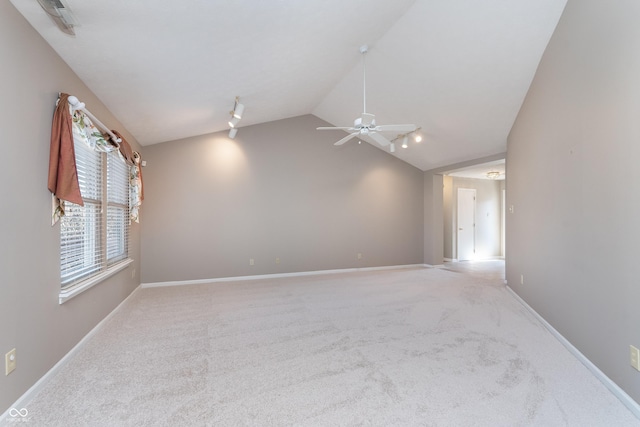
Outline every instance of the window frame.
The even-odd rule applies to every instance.
[[[76,160],[80,154],[88,156],[87,152],[82,153],[78,150],[91,150],[101,157],[99,162],[94,162],[95,168],[99,163],[100,171],[88,171],[88,177],[100,178],[99,188],[99,201],[94,197],[98,190],[93,189],[94,198],[82,196],[85,207],[65,201],[66,210],[81,213],[78,217],[82,221],[82,216],[87,215],[85,210],[92,206],[96,207],[97,216],[91,222],[81,222],[85,229],[87,224],[91,226],[87,231],[80,232],[81,240],[75,253],[76,259],[85,258],[89,261],[86,274],[82,272],[83,267],[77,270],[78,277],[74,278],[63,266],[65,259],[64,238],[68,236],[63,229],[73,217],[66,215],[62,216],[60,226],[60,284],[59,303],[61,304],[108,278],[130,265],[133,261],[129,256],[129,233],[131,225],[130,214],[130,172],[129,167],[120,156],[118,150],[107,152],[95,151],[78,138],[73,137],[76,150]],[[117,253],[110,257],[108,246],[112,237],[109,212],[120,211],[115,221],[117,232],[115,238]],[[110,179],[126,189],[115,187],[115,199],[109,196]],[[78,170],[81,189],[86,188],[83,180],[85,171]],[[110,164],[115,161],[119,161],[123,164],[113,168],[113,176],[110,176]],[[69,276],[73,277],[65,283],[62,278]],[[91,167],[86,162],[82,167]],[[92,266],[91,262],[95,262],[96,269]],[[93,193],[87,189],[86,193]]]

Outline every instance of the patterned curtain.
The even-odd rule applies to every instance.
[[[130,168],[129,178],[130,200],[130,219],[139,223],[139,209],[144,198],[141,168],[141,157],[139,153],[133,151],[127,141],[116,131],[111,131],[122,140],[118,145],[111,140],[110,136],[106,136],[94,125],[89,117],[81,110],[73,110],[68,103],[68,94],[62,93],[57,101],[52,128],[48,187],[52,193],[52,226],[64,215],[64,202],[68,201],[76,204],[83,205],[78,182],[75,160],[74,140],[81,141],[95,151],[106,152],[118,151],[120,156]]]

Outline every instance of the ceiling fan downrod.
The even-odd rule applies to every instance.
[[[363,113],[366,113],[366,63],[365,65],[366,54],[368,51],[368,46],[363,44],[360,48],[360,53],[362,54],[363,58]]]

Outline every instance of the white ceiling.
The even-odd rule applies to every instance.
[[[504,152],[508,135],[543,53],[567,0],[366,0],[194,1],[180,2],[161,0],[66,0],[79,22],[75,38],[61,32],[34,0],[10,0],[143,146],[228,129],[227,120],[237,94],[247,109],[240,124],[239,141],[244,126],[312,113],[334,125],[349,126],[362,112],[362,68],[359,47],[367,43],[367,111],[376,114],[377,124],[415,123],[424,130],[424,142],[395,150],[395,156],[421,169],[427,170]],[[345,135],[340,131],[327,131],[337,139]]]

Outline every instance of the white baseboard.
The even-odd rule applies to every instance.
[[[140,287],[147,288],[173,286],[193,285],[224,282],[243,281],[280,278],[298,277],[318,275],[357,272],[375,271],[399,269],[422,268],[429,268],[430,266],[426,264],[413,264],[409,265],[386,266],[378,267],[369,267],[311,271],[303,272],[283,273],[243,276],[236,276],[217,278],[176,281],[142,283]]]
[[[505,260],[504,256],[488,256],[486,257],[479,257],[472,260],[466,260],[465,262],[481,261],[498,260]],[[444,258],[445,263],[446,262],[450,262],[454,263],[461,262],[459,259],[455,258]]]
[[[73,356],[84,346],[86,342],[98,332],[108,320],[112,318],[132,297],[140,288],[139,286],[103,319],[92,329],[67,353],[48,371],[32,386],[9,408],[0,416],[0,425],[4,425],[12,409],[22,410],[24,404],[30,401],[44,386],[53,376],[57,374],[64,365],[70,361]]]
[[[551,333],[562,344],[599,380],[640,420],[640,405],[596,366],[574,346],[551,325],[519,296],[515,291],[508,286],[505,287],[513,296],[517,300],[535,316]]]

